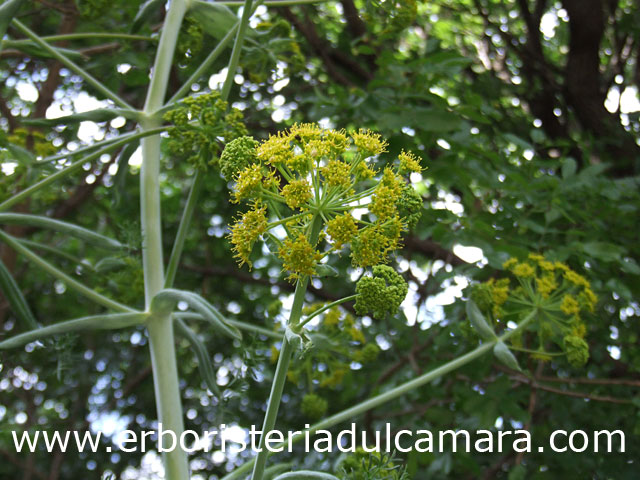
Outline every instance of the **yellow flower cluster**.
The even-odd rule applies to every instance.
[[[235,188],[233,194],[233,200],[236,204],[241,200],[251,198],[260,192],[264,178],[260,166],[256,164],[250,164],[235,178]]]
[[[351,168],[348,163],[335,159],[330,159],[326,165],[320,168],[320,171],[324,177],[324,178],[328,187],[336,187],[349,188],[352,182],[351,173]]]
[[[581,311],[593,312],[598,299],[591,288],[589,281],[583,276],[574,271],[562,262],[549,262],[543,255],[533,253],[529,255],[527,260],[521,262],[515,258],[511,258],[503,264],[503,268],[510,271],[521,281],[535,279],[535,285],[542,299],[550,303],[554,303],[559,310],[568,315],[579,315]],[[562,296],[562,302],[559,301]]]
[[[299,209],[311,199],[312,194],[310,185],[306,179],[296,179],[288,183],[282,190],[282,194],[288,206],[293,209]]]
[[[316,251],[304,234],[299,233],[295,238],[286,238],[278,253],[283,262],[284,269],[290,272],[289,279],[297,279],[305,275],[314,275],[316,262],[320,260],[323,256],[317,251]]]
[[[558,288],[558,284],[555,275],[551,274],[545,274],[540,277],[536,278],[536,282],[538,290],[544,299],[548,299],[552,292]]]
[[[399,248],[400,244],[400,234],[402,230],[402,225],[397,223],[400,221],[394,217],[387,226],[387,228],[380,224],[375,224],[364,228],[360,232],[351,242],[352,260],[355,265],[365,267],[372,266],[384,263],[389,253]]]
[[[366,157],[377,155],[387,151],[386,149],[388,145],[386,141],[382,140],[380,135],[367,130],[362,129],[358,132],[351,135],[356,146],[362,153]]]
[[[521,317],[535,313],[535,325],[528,330],[536,330],[537,348],[534,352],[537,359],[550,359],[554,355],[546,350],[551,344],[559,346],[571,364],[575,366],[582,366],[588,360],[588,344],[583,340],[587,330],[582,318],[586,313],[594,311],[597,299],[587,279],[560,262],[551,262],[541,255],[533,253],[523,260],[512,257],[503,264],[503,268],[511,274],[514,281],[508,277],[498,280],[492,279],[473,288],[472,297],[482,312],[493,317],[494,322],[506,323],[510,316]],[[517,349],[524,341],[519,337]]]
[[[413,154],[409,152],[402,151],[398,158],[399,160],[399,173],[403,175],[411,172],[419,173],[422,171],[422,167],[420,166],[419,159]]]
[[[580,311],[580,307],[578,303],[574,297],[569,294],[565,294],[563,298],[560,306],[560,310],[567,315],[578,315]]]
[[[243,231],[244,227],[232,228],[231,241],[241,263],[246,263],[256,238],[266,232],[280,245],[278,254],[291,279],[315,274],[317,262],[326,255],[350,245],[352,263],[360,268],[386,262],[389,254],[400,246],[402,232],[417,222],[423,205],[421,199],[401,175],[401,172],[420,171],[419,159],[411,153],[401,152],[395,167],[387,166],[377,180],[372,158],[386,151],[387,143],[377,134],[364,130],[349,134],[343,130],[325,130],[314,124],[296,124],[287,131],[279,132],[262,142],[255,142],[249,136],[233,142],[219,159],[225,176],[234,180],[232,196],[233,202],[248,201],[260,202],[267,207],[266,216],[272,215],[275,219],[258,233],[241,235],[232,232]],[[272,227],[283,225],[288,238],[278,239],[268,232]],[[365,211],[364,215],[353,216],[352,211],[358,208]]]
[[[339,249],[345,244],[350,242],[357,233],[358,229],[354,218],[350,214],[346,213],[335,217],[327,223],[327,227],[326,232],[331,238],[334,248]]]
[[[256,202],[251,210],[245,213],[239,220],[235,222],[231,228],[230,236],[235,256],[238,260],[240,265],[246,263],[251,267],[249,256],[256,241],[267,229],[266,206]]]
[[[515,276],[523,278],[531,278],[535,276],[535,270],[530,264],[526,263],[517,263],[513,266],[512,271]]]

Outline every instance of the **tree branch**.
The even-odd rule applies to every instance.
[[[586,399],[594,401],[605,402],[617,404],[630,404],[633,402],[628,399],[623,399],[611,396],[605,396],[590,394],[586,392],[566,390],[554,387],[551,387],[538,382],[543,380],[540,378],[530,378],[521,374],[516,371],[497,364],[493,367],[508,374],[513,381],[529,385],[537,389],[548,392],[570,397]]]
[[[325,42],[318,35],[313,25],[308,22],[303,22],[292,12],[290,8],[286,7],[279,11],[285,19],[291,23],[307,41],[318,58],[320,58],[325,66],[327,72],[336,82],[346,86],[354,86],[354,84],[341,73],[331,59]]]
[[[603,145],[598,149],[609,159],[615,162],[613,171],[616,176],[629,176],[637,173],[640,148],[633,137],[622,128],[617,117],[608,112],[604,106],[606,94],[602,87],[600,68],[600,46],[605,30],[605,18],[603,0],[563,0],[563,5],[569,15],[569,51],[565,73],[566,86],[565,97],[575,112],[579,122],[586,130],[604,140]]]
[[[453,266],[468,265],[468,262],[459,257],[454,253],[446,249],[430,239],[421,239],[414,235],[410,235],[404,238],[404,244],[407,249],[412,252],[419,252],[433,259],[441,260]]]
[[[362,20],[359,15],[359,12],[352,0],[341,0],[341,4],[343,8],[344,16],[348,27],[352,35],[356,38],[364,36],[367,32],[366,24]]]
[[[0,448],[0,455],[4,456],[9,462],[15,465],[19,468],[29,472],[32,475],[36,477],[41,480],[47,480],[47,476],[42,472],[33,466],[21,462],[19,458],[15,455],[8,451],[3,448]]]

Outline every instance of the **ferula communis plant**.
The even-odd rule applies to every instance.
[[[278,358],[278,362],[262,431],[273,429],[293,349],[307,341],[304,328],[314,317],[330,328],[343,328],[352,321],[338,322],[339,305],[354,299],[356,314],[373,316],[374,322],[396,312],[408,291],[402,277],[386,264],[401,245],[402,234],[417,223],[424,202],[407,181],[410,173],[422,171],[419,158],[405,151],[380,167],[387,145],[380,135],[366,130],[351,132],[321,128],[314,124],[298,124],[261,142],[249,137],[239,112],[227,104],[251,15],[260,2],[245,1],[242,16],[230,27],[188,80],[167,100],[169,76],[177,49],[199,49],[202,31],[182,22],[191,9],[224,9],[223,3],[171,0],[159,37],[142,40],[159,41],[143,108],[137,109],[67,56],[70,51],[56,47],[13,17],[22,2],[14,0],[1,3],[3,36],[8,23],[37,48],[69,69],[102,99],[112,101],[113,107],[72,115],[60,120],[36,119],[48,126],[62,122],[101,121],[121,117],[138,126],[134,131],[54,156],[46,136],[30,131],[33,154],[31,158],[25,148],[27,131],[19,127],[8,140],[14,156],[29,157],[19,168],[64,162],[44,177],[11,196],[0,193],[0,225],[19,225],[52,230],[107,251],[126,250],[127,244],[78,226],[42,216],[7,211],[49,186],[80,171],[82,166],[122,147],[131,154],[141,141],[140,206],[144,285],[144,308],[137,309],[85,284],[72,273],[64,272],[34,251],[28,243],[0,230],[0,241],[45,272],[99,306],[104,312],[40,326],[8,269],[0,262],[0,287],[27,331],[0,342],[0,350],[14,348],[49,336],[86,330],[105,330],[144,326],[149,335],[158,420],[180,437],[184,429],[173,328],[189,340],[197,356],[204,381],[214,393],[218,389],[208,350],[184,320],[202,318],[219,334],[240,342],[240,330],[257,331],[271,338],[275,332],[224,318],[214,306],[197,293],[172,288],[204,173],[218,166],[221,174],[233,185],[232,200],[245,206],[231,227],[229,236],[237,262],[250,268],[256,244],[262,240],[278,256],[288,279],[295,283],[295,295]],[[493,350],[501,361],[518,367],[510,348],[544,358],[558,353],[546,349],[555,343],[572,364],[581,365],[588,359],[583,318],[597,301],[586,280],[566,267],[538,256],[505,264],[515,281],[497,280],[476,288],[469,303],[468,315],[483,340],[478,348],[435,369],[316,423],[309,430],[328,428],[411,391]],[[167,154],[190,162],[194,169],[193,182],[168,261],[164,258],[160,180],[162,151],[160,134],[168,133]],[[366,269],[353,294],[314,309],[302,310],[310,278],[332,273],[332,256],[348,254],[354,267]],[[233,42],[222,90],[181,99]],[[188,455],[179,448],[163,454],[167,480],[189,479]],[[239,478],[253,468],[252,480],[261,480],[267,458],[262,438],[262,452],[226,478]],[[327,407],[322,399],[309,393],[303,406],[310,417],[322,417]],[[374,344],[361,345],[351,358],[365,363],[380,352]],[[151,10],[168,2],[146,1],[133,22],[142,22]],[[533,336],[540,340],[536,350],[524,348],[523,338]],[[194,37],[178,46],[180,30],[188,32]],[[339,371],[324,381],[336,386],[342,377]],[[140,40],[140,36],[114,33],[124,40]],[[175,312],[178,303],[188,306],[191,312]],[[353,330],[346,332],[355,341],[362,332]],[[504,328],[508,319],[518,324],[512,329]],[[328,478],[317,473],[308,478]]]
[[[305,321],[301,323],[304,299],[309,279],[326,266],[330,256],[342,252],[349,245],[352,264],[356,267],[373,267],[373,277],[365,276],[358,283],[357,294],[337,301],[334,305],[357,298],[356,310],[363,315],[371,311],[376,319],[396,312],[408,291],[405,281],[389,267],[382,265],[401,244],[401,235],[420,213],[422,202],[415,203],[413,189],[401,175],[422,171],[418,157],[403,151],[392,164],[376,169],[373,161],[386,151],[387,144],[379,134],[363,130],[349,134],[343,130],[323,129],[315,124],[296,124],[288,130],[279,132],[260,143],[249,137],[241,137],[229,143],[220,158],[220,167],[226,178],[233,180],[232,202],[249,204],[249,210],[237,217],[229,235],[238,264],[251,266],[250,256],[255,244],[261,239],[266,240],[281,261],[289,280],[296,282],[294,299],[281,349],[263,426],[264,433],[274,428],[294,343],[299,343]],[[265,467],[267,455],[263,435],[252,478],[261,479]]]

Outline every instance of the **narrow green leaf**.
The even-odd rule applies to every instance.
[[[222,396],[217,383],[217,379],[210,356],[203,342],[198,337],[196,333],[181,319],[176,319],[175,321],[176,331],[190,342],[197,359],[200,373],[207,386],[207,388],[218,396]]]
[[[340,274],[339,273],[335,268],[330,265],[326,264],[321,264],[316,267],[316,275],[319,277],[336,277]]]
[[[109,330],[125,328],[144,323],[148,317],[148,313],[132,313],[109,314],[84,317],[66,321],[32,330],[0,342],[0,349],[16,348],[31,342],[54,335],[89,330]]]
[[[160,313],[164,314],[172,312],[177,302],[182,301],[186,303],[194,310],[201,314],[205,320],[209,322],[212,326],[222,333],[236,339],[242,339],[241,332],[236,328],[228,324],[226,320],[218,310],[210,304],[201,296],[191,292],[174,289],[163,289],[152,299],[151,306],[152,313]]]
[[[23,120],[23,124],[30,126],[38,126],[49,127],[62,124],[68,125],[85,121],[100,122],[104,122],[109,121],[117,117],[121,116],[130,120],[139,121],[140,117],[140,112],[133,110],[117,108],[103,108],[101,109],[95,109],[87,112],[77,113],[61,117],[50,119],[45,118],[27,119]]]
[[[621,269],[626,273],[634,275],[640,275],[640,267],[636,261],[632,258],[628,257],[629,258],[623,258],[621,262]]]
[[[593,242],[574,243],[587,254],[596,259],[606,262],[621,262],[621,257],[625,252],[624,248],[608,242],[591,241]]]
[[[30,309],[26,300],[12,276],[0,257],[0,289],[16,315],[25,325],[28,330],[39,328],[38,322]]]
[[[136,311],[126,305],[122,304],[103,295],[88,287],[83,283],[79,282],[44,259],[28,248],[15,238],[5,233],[0,228],[0,241],[1,241],[24,256],[37,267],[47,272],[63,282],[68,286],[95,302],[108,308],[123,312],[131,313]]]
[[[118,250],[125,248],[125,246],[116,240],[76,225],[42,216],[26,214],[10,213],[0,213],[0,224],[6,224],[28,226],[43,228],[53,230],[57,232],[64,233],[105,249]]]
[[[94,269],[99,273],[103,274],[105,273],[119,270],[127,265],[127,262],[121,257],[104,257],[99,261],[95,264]]]
[[[574,159],[569,157],[564,160],[561,167],[562,177],[565,179],[574,176],[577,170],[577,164]]]
[[[96,151],[100,148],[98,157],[109,151],[121,146],[125,145],[144,137],[165,131],[167,127],[160,127],[157,129],[153,129],[145,131],[136,130],[128,133],[123,133],[115,137],[106,139],[96,143],[82,147],[70,152],[65,152],[44,158],[37,163],[41,164],[45,164],[64,159],[69,159],[80,155],[87,154],[86,162],[95,158]]]
[[[493,352],[497,359],[510,368],[518,371],[522,371],[520,367],[516,358],[506,344],[502,341],[498,341],[494,347]]]
[[[241,330],[245,330],[250,332],[255,333],[277,340],[281,340],[282,335],[276,331],[248,323],[226,318],[226,323]],[[197,313],[191,312],[173,312],[174,318],[204,320],[203,316]]]
[[[492,340],[496,338],[495,332],[488,323],[482,313],[473,300],[469,299],[466,303],[466,312],[470,322],[483,340]]]
[[[2,41],[9,25],[15,15],[20,7],[24,0],[6,0],[0,7],[0,53],[2,50]]]
[[[139,142],[137,141],[127,144],[118,157],[117,161],[118,169],[113,179],[114,201],[114,206],[119,206],[123,199],[129,197],[126,188],[126,179],[129,172],[129,166],[128,162],[131,157],[139,147]]]
[[[188,12],[189,17],[201,24],[206,34],[210,35],[219,40],[230,30],[234,27],[238,20],[237,16],[227,6],[216,3],[212,3],[201,1],[193,1]]]
[[[36,157],[30,152],[26,149],[17,145],[12,144],[7,141],[0,141],[0,147],[4,148],[8,151],[11,160],[14,160],[21,165],[28,166],[36,162]]]
[[[16,18],[12,19],[12,25],[18,29],[41,48],[50,53],[52,57],[56,59],[85,79],[88,85],[90,85],[105,96],[113,101],[117,105],[123,108],[133,110],[133,107],[85,70],[57,49],[45,41],[39,36]]]
[[[314,471],[302,470],[298,471],[285,473],[277,476],[272,480],[311,480],[315,479],[320,480],[340,480],[335,476],[327,473]]]
[[[131,27],[130,32],[135,32],[139,30],[151,17],[154,11],[154,10],[158,10],[160,6],[164,3],[164,0],[146,0],[140,7],[135,17]]]
[[[503,136],[506,140],[521,148],[525,150],[529,149],[530,150],[534,150],[534,147],[526,140],[520,137],[510,133],[504,133]]]
[[[9,44],[8,46],[20,51],[30,56],[44,59],[55,58],[54,54],[47,50],[33,43],[17,42],[14,44]],[[56,52],[63,55],[69,59],[78,61],[88,58],[79,51],[58,47],[52,47]]]
[[[81,265],[81,266],[90,270],[95,270],[95,268],[87,262],[58,248],[38,242],[33,241],[22,238],[17,240],[23,245],[32,249],[44,251],[65,259],[77,265]]]

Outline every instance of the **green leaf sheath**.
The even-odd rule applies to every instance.
[[[200,340],[195,332],[181,319],[175,319],[175,325],[177,333],[188,340],[197,359],[198,363],[198,367],[202,378],[207,386],[207,388],[220,397],[221,393],[217,383],[217,379],[210,356],[204,343]]]
[[[229,325],[224,317],[219,311],[202,297],[194,293],[175,289],[163,289],[152,300],[150,309],[152,313],[163,315],[170,314],[173,310],[177,302],[183,301],[195,310],[219,332],[236,339],[240,339],[243,337],[237,328]]]
[[[497,359],[510,368],[515,369],[513,370],[522,371],[515,356],[504,342],[498,341],[494,347],[493,352]]]
[[[480,336],[483,340],[492,340],[496,338],[496,336],[493,330],[489,325],[486,319],[473,300],[469,299],[466,303],[466,312],[471,324],[477,331]]]

